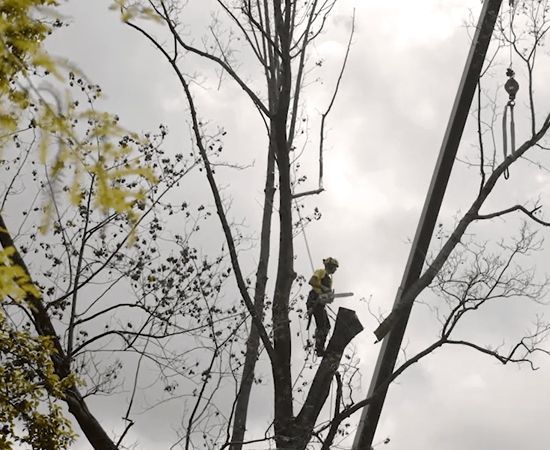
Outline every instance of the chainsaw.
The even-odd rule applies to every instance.
[[[346,293],[334,293],[334,291],[330,292],[327,292],[319,295],[317,300],[320,304],[325,305],[331,303],[332,303],[335,298],[340,298],[353,296],[353,293],[348,292]]]
[[[353,293],[335,293],[333,291],[320,294],[317,298],[317,302],[323,306],[327,304],[332,303],[335,298],[340,298],[353,296]],[[310,325],[312,317],[313,307],[311,307],[307,313],[308,320],[306,329],[309,330]]]

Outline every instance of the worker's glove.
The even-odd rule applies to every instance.
[[[322,303],[320,304],[325,305],[333,302],[334,300],[334,293],[333,291],[329,291],[325,293],[324,293],[319,296],[319,303]]]

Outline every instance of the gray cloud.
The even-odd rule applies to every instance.
[[[351,290],[357,295],[341,305],[356,308],[367,330],[355,340],[364,368],[362,389],[366,392],[378,349],[371,332],[376,323],[357,298],[372,296],[373,307],[389,311],[401,276],[463,66],[469,43],[463,23],[471,6],[476,16],[480,2],[456,1],[443,6],[440,2],[349,2],[341,4],[315,51],[326,62],[318,73],[324,83],[312,85],[305,106],[311,114],[310,143],[303,160],[309,184],[316,185],[316,117],[325,104],[340,63],[349,28],[349,13],[353,4],[357,9],[357,28],[350,63],[329,123],[325,168],[326,194],[305,201],[307,211],[318,205],[324,219],[307,227],[307,236],[312,246],[314,265],[330,254],[340,259],[342,265],[335,278],[337,290]],[[543,400],[549,393],[543,370],[536,372],[498,364],[467,349],[443,348],[406,372],[391,389],[376,439],[391,436],[391,443],[380,448],[456,450],[460,449],[539,450],[547,448],[546,418],[550,411]],[[106,105],[121,116],[129,128],[147,129],[166,122],[171,130],[170,151],[190,148],[182,94],[168,67],[144,40],[122,25],[114,12],[107,12],[107,2],[71,3],[66,6],[67,14],[74,17],[74,25],[51,39],[51,51],[68,56],[95,82],[100,83],[107,94]],[[243,172],[221,168],[219,172],[226,196],[232,199],[231,214],[237,222],[245,221],[247,232],[255,236],[260,210],[265,140],[257,116],[240,90],[227,80],[218,92],[217,79],[203,80],[194,87],[201,116],[228,130],[224,159],[254,165]],[[499,342],[513,328],[523,329],[529,307],[519,304],[491,309],[468,324],[464,332]],[[495,208],[539,193],[548,200],[548,176],[527,164],[522,162],[490,202]],[[141,418],[130,436],[143,448],[168,448],[163,439],[178,423],[182,407],[176,402]],[[477,170],[459,166],[453,175],[440,220],[450,226],[458,209],[464,212],[477,188]],[[407,336],[410,353],[430,341],[438,329],[430,312],[420,306],[415,308]],[[264,387],[253,390],[250,429],[261,434],[269,420],[270,390]],[[101,399],[91,406],[119,432],[121,409],[114,399]],[[189,180],[186,191],[194,201],[211,203],[204,181],[198,176]],[[301,236],[296,239],[297,271],[307,277],[311,270]],[[507,235],[516,222],[499,223],[480,230],[481,237],[497,232]],[[468,153],[475,139],[470,130],[461,152]],[[191,1],[190,22],[202,11]],[[212,221],[207,238],[213,247],[212,235],[219,231]],[[250,251],[245,254],[250,271],[256,255]],[[547,85],[537,80],[537,87],[548,94]],[[269,383],[269,367],[260,369]],[[204,65],[191,66],[190,72],[204,69]],[[538,260],[544,269],[547,253]],[[190,33],[205,20],[203,14]],[[303,352],[297,347],[295,355],[298,361]],[[528,135],[518,127],[518,135]],[[548,370],[548,362],[539,361]]]

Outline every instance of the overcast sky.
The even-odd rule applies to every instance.
[[[311,116],[311,146],[315,146],[316,115],[326,105],[349,36],[351,11],[356,8],[356,29],[349,63],[340,92],[329,119],[325,158],[325,194],[305,200],[307,213],[318,207],[324,216],[306,229],[316,269],[324,257],[333,256],[341,262],[334,280],[336,290],[355,292],[355,296],[338,304],[355,309],[366,329],[354,342],[362,362],[362,392],[366,392],[380,345],[373,344],[375,321],[360,298],[371,298],[372,309],[386,313],[390,310],[403,270],[469,47],[469,31],[464,24],[476,20],[481,6],[479,0],[358,1],[340,0],[312,54],[323,61],[323,67],[311,76],[321,80],[307,88],[305,102]],[[465,450],[545,450],[549,448],[550,384],[550,360],[538,357],[539,370],[534,372],[527,366],[504,366],[469,349],[444,348],[412,367],[391,386],[375,442],[391,437],[387,450]],[[50,40],[50,52],[73,60],[91,80],[101,85],[106,96],[102,107],[120,115],[125,126],[138,131],[151,129],[164,122],[169,128],[168,151],[175,153],[188,147],[185,103],[173,73],[147,42],[120,22],[116,12],[108,11],[109,1],[70,0],[62,7],[72,26],[56,33]],[[244,222],[250,234],[257,237],[261,208],[265,140],[257,113],[239,88],[226,79],[219,88],[214,74],[199,61],[186,72],[202,76],[194,88],[200,115],[228,130],[224,157],[230,162],[251,166],[243,171],[220,171],[225,196],[232,199],[231,214],[236,222]],[[462,331],[477,338],[480,343],[496,345],[506,342],[512,332],[527,329],[535,311],[530,305],[508,303],[468,323]],[[491,205],[506,206],[538,198],[547,203],[550,183],[546,171],[522,162],[508,183],[500,182]],[[477,169],[457,164],[439,221],[449,227],[472,200],[478,186]],[[412,355],[436,337],[437,325],[432,313],[422,305],[415,307],[406,336],[407,354]],[[168,448],[174,437],[155,432],[152,426],[137,424],[132,438],[144,449]],[[199,33],[214,1],[191,0],[185,19],[191,33]],[[517,220],[502,221],[476,228],[483,237],[507,237],[517,229]],[[271,397],[268,387],[251,404],[252,416],[259,417],[251,427],[261,435],[269,417],[261,398]],[[536,82],[540,111],[550,111],[550,91],[543,77],[549,61],[543,61]],[[120,413],[104,400],[97,406],[108,430],[117,429]],[[308,278],[311,270],[302,236],[296,237],[297,271]],[[303,167],[309,178],[303,189],[316,189],[316,160],[305,152]],[[199,202],[212,203],[207,188],[198,181],[184,193]],[[158,410],[152,422],[170,432],[174,410]],[[526,101],[520,90],[517,135],[520,142],[529,135],[520,108]],[[476,137],[468,129],[459,156],[470,157]],[[488,90],[504,84],[504,64],[488,84]],[[547,265],[548,251],[529,264]],[[256,255],[252,250],[246,254],[252,270]],[[241,67],[253,84],[255,72],[247,73],[246,60]],[[499,113],[505,93],[499,89]],[[548,51],[543,49],[541,58],[548,57]],[[269,369],[260,367],[269,379]]]

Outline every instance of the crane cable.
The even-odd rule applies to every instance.
[[[512,32],[514,9],[514,0],[509,0],[510,9],[509,32],[509,47],[510,51],[509,58],[509,66],[506,71],[507,80],[504,87],[509,96],[509,98],[504,108],[502,124],[503,134],[503,157],[505,162],[508,155],[508,134],[507,129],[508,109],[510,112],[510,153],[512,154],[515,150],[515,132],[514,109],[516,95],[519,89],[519,83],[514,79],[515,73],[512,67],[513,63],[512,42]],[[509,179],[509,167],[504,168],[504,178]]]

